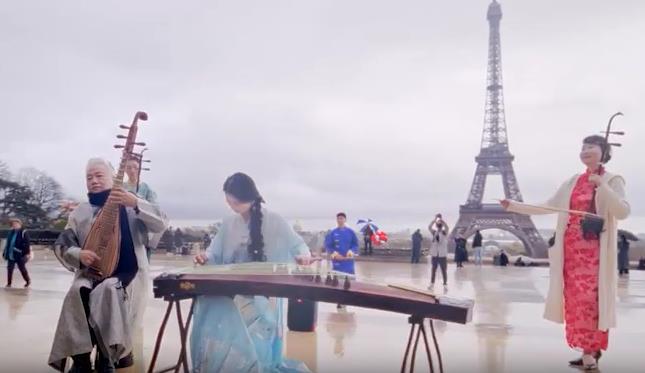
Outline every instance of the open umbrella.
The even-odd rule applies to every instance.
[[[361,233],[365,233],[365,230],[369,227],[373,233],[378,231],[379,229],[377,225],[375,225],[371,219],[359,219],[356,224],[359,225],[363,225],[360,229]]]
[[[626,230],[619,229],[618,232],[618,238],[621,239],[619,238],[623,235],[625,236],[627,240],[634,241],[639,241],[639,238],[634,234],[633,233]]]

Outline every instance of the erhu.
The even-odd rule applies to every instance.
[[[583,233],[583,237],[586,239],[598,239],[604,227],[604,219],[596,214],[596,205],[595,201],[596,195],[596,188],[594,188],[589,211],[591,214],[585,215],[581,222],[581,226]],[[610,143],[609,140],[610,135],[617,135],[621,136],[626,133],[622,131],[612,131],[612,123],[615,117],[624,115],[620,112],[617,112],[610,117],[606,130],[604,131],[605,139],[607,146],[603,147],[600,160],[601,160],[601,164],[595,173],[599,175],[605,174],[603,164],[608,154],[609,148],[612,146],[620,147],[621,143]]]
[[[143,156],[144,152],[148,150],[148,148],[143,148],[140,153],[133,153],[132,155],[134,158],[138,163],[138,168],[137,181],[135,191],[136,194],[138,194],[140,185],[141,175],[142,171],[150,171],[150,167],[143,167],[143,163],[149,163],[152,161],[149,159],[144,159]]]
[[[110,277],[116,269],[119,261],[121,236],[120,238],[120,206],[109,198],[98,214],[83,245],[83,249],[95,252],[101,258],[86,269],[86,274],[90,277],[96,280],[100,280]],[[114,147],[118,149],[122,149],[122,156],[117,174],[114,179],[113,189],[122,187],[126,164],[128,159],[132,154],[135,146],[145,146],[145,143],[136,142],[139,120],[145,121],[149,118],[145,112],[140,111],[135,114],[131,126],[120,125],[120,128],[128,130],[128,135],[118,135],[117,138],[126,140],[124,145],[115,145]]]

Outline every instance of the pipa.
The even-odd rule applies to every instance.
[[[101,280],[110,277],[116,269],[119,261],[120,249],[120,217],[119,210],[120,206],[109,198],[98,214],[83,245],[83,250],[89,250],[94,252],[101,258],[85,269],[87,276],[97,280]],[[135,146],[145,146],[145,143],[136,142],[139,120],[145,121],[149,118],[146,113],[140,111],[135,114],[131,126],[121,125],[120,128],[129,130],[127,135],[118,135],[117,138],[126,140],[124,145],[118,144],[114,147],[118,149],[123,149],[119,167],[117,174],[114,179],[113,188],[122,188],[126,162],[133,152]]]

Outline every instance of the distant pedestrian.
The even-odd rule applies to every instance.
[[[26,264],[30,257],[31,251],[28,232],[22,228],[22,220],[15,218],[10,219],[11,229],[8,234],[6,243],[2,256],[7,262],[7,283],[5,287],[9,288],[12,287],[12,278],[16,264],[25,282],[24,288],[30,287],[31,282],[29,274],[26,268]]]
[[[621,275],[625,274],[629,274],[629,252],[630,244],[625,235],[621,234],[619,239],[618,246],[618,266],[619,274]]]
[[[455,239],[455,261],[458,268],[463,268],[463,262],[468,261],[468,257],[467,250],[466,246],[467,242],[463,235],[459,234]]]
[[[364,253],[367,255],[372,255],[373,253],[373,248],[372,237],[375,232],[374,233],[369,224],[368,223],[363,231],[364,245]]]
[[[508,256],[504,250],[502,249],[500,254],[499,257],[499,265],[502,266],[506,266],[509,264],[509,260]]]
[[[423,240],[423,236],[421,234],[420,229],[418,229],[413,233],[412,238],[412,254],[411,263],[414,264],[419,263],[421,251],[421,245]]]
[[[434,221],[430,224],[429,229],[431,236],[430,250],[429,252],[431,267],[431,279],[430,288],[434,287],[437,268],[440,267],[442,276],[444,288],[447,286],[447,252],[449,228],[445,221],[442,218],[441,214],[437,214]]]
[[[174,234],[174,238],[173,238],[175,250],[175,254],[178,255],[182,255],[182,250],[184,243],[184,236],[180,228],[177,228]]]
[[[483,238],[479,230],[477,230],[474,236],[472,245],[474,250],[475,262],[475,264],[480,265],[482,264],[482,260],[483,248],[482,244]]]

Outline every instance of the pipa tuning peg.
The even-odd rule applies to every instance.
[[[148,119],[148,114],[146,112],[140,111],[136,113],[136,117],[140,120],[147,121]]]
[[[125,148],[124,147],[124,145],[114,145],[114,148],[119,149]]]
[[[609,143],[609,145],[617,147],[622,147],[622,144],[618,143]]]
[[[134,145],[141,146],[146,146],[146,143],[144,142],[137,142],[135,143],[134,144]]]
[[[150,171],[150,168],[143,168],[140,170],[146,171]]]
[[[124,125],[120,125],[119,128],[124,129],[130,129],[130,126]]]
[[[610,134],[617,135],[625,135],[625,132],[623,131],[611,131]]]
[[[151,160],[147,159],[143,160],[140,162],[151,163]]]
[[[117,135],[116,137],[120,139],[127,139],[127,136],[123,135]]]

